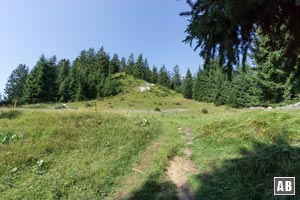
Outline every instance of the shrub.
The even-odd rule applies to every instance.
[[[85,107],[92,107],[93,106],[91,102],[86,102]]]
[[[156,107],[154,110],[154,111],[159,112],[161,111],[160,108]]]
[[[208,110],[204,108],[204,109],[201,110],[201,113],[206,114],[208,113]]]
[[[9,110],[11,111],[2,111],[0,114],[0,119],[14,119],[18,117],[20,114],[21,116],[21,111],[13,110]]]

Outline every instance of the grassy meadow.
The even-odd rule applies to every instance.
[[[191,160],[196,164],[199,172],[188,179],[193,189],[197,199],[280,199],[273,196],[273,176],[296,176],[299,180],[300,158],[300,115],[297,110],[289,111],[276,110],[268,111],[260,110],[236,109],[188,100],[177,94],[160,86],[154,86],[147,92],[138,92],[136,87],[147,84],[142,81],[136,81],[131,77],[123,78],[123,84],[127,86],[123,93],[114,97],[83,102],[67,103],[68,109],[60,109],[61,104],[40,104],[24,106],[16,110],[4,109],[0,110],[0,199],[176,199],[176,187],[168,178],[165,173],[169,160],[176,155],[182,155],[185,146],[190,146],[192,150]],[[193,135],[193,144],[187,144],[184,130],[191,127]],[[296,191],[296,199],[300,196]]]

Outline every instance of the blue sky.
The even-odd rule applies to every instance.
[[[0,30],[0,74],[0,92],[2,93],[10,73],[16,68],[18,64],[23,63],[32,68],[42,53],[49,57],[55,54],[58,59],[67,58],[72,60],[78,55],[81,50],[91,48],[99,49],[102,45],[109,54],[117,53],[127,59],[131,51],[137,57],[140,52],[147,57],[151,67],[154,65],[161,67],[164,63],[170,71],[177,63],[184,74],[188,67],[195,73],[202,61],[199,56],[189,45],[182,42],[186,35],[184,32],[188,23],[188,18],[179,16],[180,12],[190,9],[184,0],[25,0],[0,0],[0,23],[2,26]]]

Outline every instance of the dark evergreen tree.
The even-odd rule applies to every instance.
[[[26,103],[48,102],[55,101],[57,98],[58,91],[57,82],[57,74],[56,57],[54,56],[48,60],[46,59],[44,55],[42,55],[35,66],[32,70],[28,76],[26,80],[24,90],[24,94],[22,100]]]
[[[207,70],[204,70],[202,69],[200,67],[194,82],[193,95],[193,99],[198,100],[196,101],[210,102],[210,98],[209,98],[211,94],[209,90],[210,90],[209,79],[208,73]]]
[[[208,98],[209,101],[214,103],[216,105],[222,105],[226,104],[228,97],[228,89],[230,86],[230,80],[226,79],[228,78],[225,70],[224,67],[219,65],[219,61],[216,59],[210,63],[208,68],[209,70],[209,88],[210,94]]]
[[[171,85],[171,89],[175,90],[176,92],[180,92],[181,88],[181,82],[182,82],[180,74],[179,66],[177,64],[173,69],[172,81],[170,82],[172,82]]]
[[[192,99],[193,95],[193,78],[191,73],[189,69],[188,69],[185,77],[183,83],[182,93],[184,97],[188,99]]]
[[[23,95],[24,85],[25,87],[25,82],[29,72],[29,70],[27,66],[23,64],[20,64],[11,74],[6,84],[5,93],[9,102],[20,101]]]
[[[146,81],[151,82],[151,70],[150,70],[147,58],[146,58],[143,63],[143,73],[144,73],[142,77],[142,79]]]
[[[197,1],[188,0],[187,2],[191,7],[191,11],[181,13],[181,15],[186,15],[192,17],[186,31],[188,34],[185,41],[191,44],[195,39],[196,43],[196,48],[201,48],[200,54],[206,61],[207,66],[209,61],[219,57],[221,63],[226,63],[226,72],[231,72],[233,64],[238,64],[242,55],[242,63],[245,64],[248,50],[257,36],[256,32],[257,28],[261,29],[263,35],[268,35],[270,40],[266,45],[276,51],[284,47],[284,55],[287,59],[287,64],[283,70],[286,71],[300,71],[299,67],[295,68],[297,60],[300,54],[300,25],[299,21],[300,5],[300,0],[279,0],[270,2],[269,0],[247,0],[242,2],[238,0],[226,0],[222,1],[214,0],[195,0]],[[283,40],[286,36],[286,32],[291,36],[287,40]]]
[[[44,61],[42,65],[42,77],[41,88],[40,101],[45,102],[52,102],[57,100],[58,90],[59,86],[57,84],[57,73],[56,56],[53,56],[48,60],[44,58],[43,57]]]
[[[120,70],[121,72],[125,72],[126,66],[126,59],[123,57],[122,56],[120,63]]]
[[[239,68],[235,74],[234,73],[233,79],[230,85],[227,104],[232,105],[230,106],[239,108],[244,107],[255,106],[260,105],[259,98],[261,92],[257,86],[256,80],[255,78],[256,74],[255,71],[248,66],[247,66],[243,69]]]
[[[137,59],[137,61],[136,61],[134,66],[133,75],[135,78],[144,79],[145,77],[144,78],[145,73],[144,62],[143,56],[144,55],[140,54]]]
[[[70,81],[69,75],[70,67],[70,61],[66,59],[63,59],[59,61],[57,66],[58,68],[57,84],[59,88],[58,91],[58,99],[61,101],[67,102],[71,98],[70,95],[69,81]]]
[[[36,103],[41,102],[42,86],[42,79],[43,67],[46,63],[46,60],[44,56],[42,55],[39,60],[35,66],[30,72],[25,82],[23,97],[22,98],[22,102],[29,103]]]
[[[266,44],[271,40],[266,36],[260,34],[259,39],[256,44],[256,50],[255,54],[257,77],[257,86],[261,91],[260,101],[266,104],[272,103],[276,103],[280,102],[284,100],[284,96],[286,84],[287,80],[289,76],[288,73],[283,70],[285,67],[285,60],[283,56],[283,49],[279,50],[271,50]]]
[[[159,75],[158,76],[158,71],[156,66],[153,66],[151,74],[151,81],[149,81],[155,84],[158,83]]]
[[[129,56],[128,61],[127,59],[127,64],[124,70],[126,74],[130,75],[134,75],[135,62],[133,53],[132,52]]]
[[[164,65],[160,68],[159,73],[158,84],[159,84],[166,87],[170,88],[171,85],[169,72],[167,70]]]
[[[99,51],[97,53],[96,58],[97,56],[97,61],[96,61],[98,65],[98,70],[100,70],[101,74],[101,76],[107,77],[109,73],[110,59],[109,54],[104,51],[104,47],[101,47]]]
[[[121,65],[119,58],[117,54],[114,54],[110,62],[109,69],[109,73],[111,74],[118,73],[120,71]]]

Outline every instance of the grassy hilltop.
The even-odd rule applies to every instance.
[[[175,156],[183,156],[186,145],[192,149],[191,159],[197,167],[197,172],[188,179],[197,199],[273,199],[273,176],[295,176],[299,179],[298,170],[300,166],[300,124],[298,111],[265,110],[253,111],[246,109],[236,109],[188,100],[176,93],[158,85],[149,85],[145,82],[119,73],[116,78],[122,80],[123,92],[117,96],[90,101],[68,103],[66,109],[60,104],[40,104],[28,105],[16,110],[3,109],[0,113],[0,199],[176,199],[176,186],[165,173],[170,160]],[[193,134],[193,143],[186,143],[185,128],[190,128]],[[150,87],[141,93],[139,87]],[[296,190],[296,198],[300,197]]]

